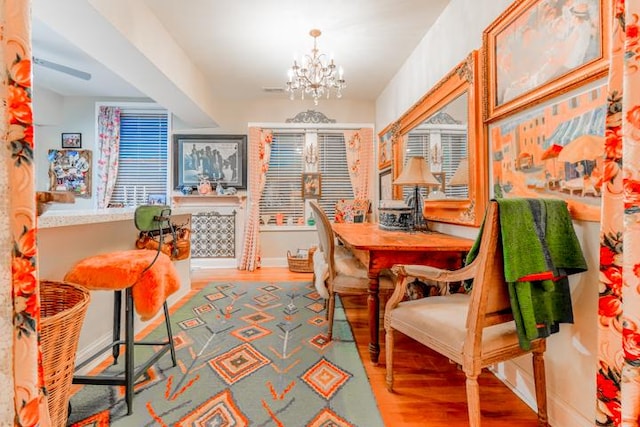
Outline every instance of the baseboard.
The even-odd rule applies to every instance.
[[[88,346],[82,349],[79,348],[76,354],[76,365],[79,365],[92,356],[98,351],[108,345],[112,342],[112,335],[109,333],[95,340]],[[99,357],[77,371],[76,374],[82,375],[86,375],[111,355],[111,351],[105,351],[103,357]]]
[[[236,268],[238,263],[237,258],[221,258],[217,259],[213,258],[203,258],[199,259],[195,258],[191,258],[191,270],[197,269],[218,268]]]
[[[262,267],[288,267],[288,262],[286,257],[273,257],[271,258],[262,258],[261,263]]]
[[[522,371],[514,362],[506,362],[490,367],[491,372],[507,386],[516,395],[530,407],[537,412],[537,406],[534,391],[535,389],[533,377],[526,372]],[[549,422],[550,426],[565,427],[563,426],[582,427],[593,427],[594,424],[595,414],[593,419],[589,419],[579,412],[565,401],[556,393],[551,393],[547,390],[547,401]],[[516,378],[519,385],[513,382],[512,378]]]

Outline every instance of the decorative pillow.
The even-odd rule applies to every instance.
[[[336,203],[335,210],[335,223],[343,223],[364,222],[369,209],[370,203],[368,199],[357,199],[353,200],[341,199]]]

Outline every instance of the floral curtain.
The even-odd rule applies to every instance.
[[[271,150],[271,146],[273,135],[271,130],[261,129],[252,126],[249,130],[249,187],[247,215],[245,221],[244,243],[241,257],[238,269],[252,271],[260,267],[259,224],[259,205],[266,181],[266,174],[268,170]]]
[[[355,199],[369,199],[370,189],[370,168],[373,161],[373,131],[370,127],[357,130],[349,130],[344,132],[344,136],[346,147],[347,161],[349,169],[349,173]]]
[[[30,17],[30,0],[0,0],[0,49],[3,61],[1,90],[3,101],[0,105],[2,112],[1,128],[4,148],[0,157],[2,164],[0,178],[3,220],[2,229],[2,246],[7,249],[1,253],[9,258],[0,261],[0,276],[8,278],[0,283],[9,285],[1,293],[2,308],[11,307],[9,316],[0,319],[12,319],[11,331],[2,334],[3,346],[8,342],[12,349],[13,357],[3,358],[1,363],[12,363],[12,375],[5,375],[5,364],[0,371],[2,378],[0,408],[0,424],[20,426],[49,426],[50,422],[44,391],[44,383],[39,333],[41,324],[40,319],[39,285],[37,273],[36,216],[33,152],[34,148],[32,105]],[[13,399],[13,405],[6,407],[6,398]]]
[[[108,207],[116,181],[118,168],[119,147],[120,139],[120,114],[121,110],[119,107],[101,106],[99,110],[98,123],[98,144],[97,149],[98,153],[97,164],[97,196],[98,208],[104,208]]]
[[[599,285],[597,399],[596,426],[640,426],[640,43],[639,19],[640,13],[640,0],[613,0],[613,18],[611,26],[611,62],[609,75],[608,104],[606,127],[605,160],[600,239],[600,281]]]

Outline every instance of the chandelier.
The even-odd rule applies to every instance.
[[[314,38],[314,45],[310,55],[305,55],[300,64],[294,59],[293,65],[288,71],[288,79],[286,89],[290,94],[290,100],[295,99],[296,91],[300,92],[301,99],[304,100],[305,94],[310,95],[313,99],[315,105],[318,105],[318,99],[323,96],[329,99],[332,89],[335,93],[338,99],[342,96],[341,91],[346,85],[344,80],[342,67],[337,68],[332,57],[328,62],[325,54],[320,54],[317,45],[317,38],[321,35],[321,31],[317,29],[312,29],[309,34]]]

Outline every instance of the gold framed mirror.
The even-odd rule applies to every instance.
[[[473,51],[403,115],[393,126],[397,136],[393,139],[393,178],[397,178],[410,157],[423,156],[427,162],[430,170],[441,185],[421,189],[423,196],[423,214],[427,220],[473,226],[479,226],[485,211],[488,195],[487,149],[484,136],[480,95],[479,56],[477,51]],[[394,186],[394,199],[405,199],[412,189],[405,186]]]

